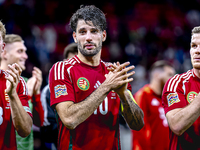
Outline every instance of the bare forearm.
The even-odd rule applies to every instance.
[[[16,95],[12,97],[10,97],[10,102],[11,110],[12,120],[16,130],[20,136],[25,137],[29,135],[31,131],[32,125],[32,119],[29,115],[24,109],[17,95]]]
[[[184,133],[197,119],[200,115],[200,95],[198,95],[193,101],[193,102],[188,105],[187,106],[183,108],[179,108],[169,111],[166,115],[169,125],[171,129],[175,134],[180,135]]]
[[[109,91],[108,91],[107,87],[102,84],[102,85],[97,88],[93,93],[84,100],[81,102],[73,104],[75,103],[73,103],[69,106],[66,107],[66,106],[61,103],[56,105],[56,109],[62,121],[69,129],[73,129],[88,118],[98,107],[103,101],[107,95]],[[63,110],[65,111],[62,111]]]
[[[131,129],[139,131],[137,130],[139,130],[144,126],[143,115],[144,117],[143,112],[139,106],[133,101],[130,95],[126,90],[125,93],[122,95],[120,97],[123,107],[123,111],[122,113],[127,123]]]

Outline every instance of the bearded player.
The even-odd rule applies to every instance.
[[[57,63],[51,68],[49,76],[49,81],[51,96],[51,104],[56,110],[59,117],[59,122],[58,149],[61,150],[71,149],[76,150],[92,150],[96,149],[105,150],[105,149],[112,150],[120,149],[119,120],[119,111],[122,104],[123,108],[122,113],[130,128],[136,130],[140,130],[143,126],[143,112],[136,103],[132,100],[131,87],[127,84],[134,79],[128,78],[134,74],[134,66],[126,67],[130,64],[129,62],[110,66],[114,69],[109,72],[106,63],[101,60],[101,54],[102,44],[106,39],[106,19],[104,13],[98,8],[94,6],[85,6],[77,10],[70,19],[70,25],[73,31],[73,36],[74,40],[78,45],[78,55],[66,61],[62,61]]]

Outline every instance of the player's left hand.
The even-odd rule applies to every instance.
[[[18,84],[20,80],[20,76],[22,72],[22,70],[17,63],[15,63],[11,65],[8,65],[8,70],[5,71],[9,74],[4,77],[7,79],[6,84],[6,93],[10,96],[14,96],[16,93],[16,89]]]
[[[42,76],[42,72],[39,68],[35,67],[34,67],[32,72],[32,76],[36,78],[36,82],[34,87],[34,91],[33,89],[35,95],[40,94],[40,92],[42,84],[43,79]]]
[[[128,83],[124,84],[118,88],[116,89],[115,90],[115,91],[119,96],[124,93],[127,89]],[[110,68],[109,66],[108,69],[109,71],[113,71],[120,67],[120,63],[118,62],[116,63],[110,64]],[[122,68],[118,70],[121,71],[126,68]],[[126,74],[127,74],[127,72],[123,73]],[[123,79],[125,80],[128,78]]]

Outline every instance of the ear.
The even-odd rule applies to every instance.
[[[2,53],[5,49],[5,45],[6,45],[3,41],[2,48]]]
[[[1,58],[5,60],[7,59],[8,52],[5,50],[5,48],[2,49]]]
[[[73,35],[72,35],[75,43],[77,43],[76,34],[76,32],[73,32]]]
[[[107,34],[105,29],[102,34],[103,35],[102,40],[104,42],[106,40]]]

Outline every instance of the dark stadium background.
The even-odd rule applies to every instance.
[[[173,63],[177,72],[180,73],[185,71],[191,68],[190,56],[189,54],[191,30],[194,26],[200,25],[200,13],[199,8],[200,4],[200,0],[192,0],[188,1],[178,0],[116,0],[92,0],[79,1],[55,0],[0,0],[0,20],[4,23],[8,33],[14,33],[22,36],[28,49],[27,52],[29,58],[26,63],[27,69],[23,72],[22,76],[30,77],[33,66],[39,67],[43,73],[43,86],[47,84],[49,70],[56,61],[62,60],[62,53],[65,46],[73,41],[72,36],[72,32],[68,26],[70,17],[79,8],[81,4],[86,5],[92,4],[100,8],[106,14],[108,26],[107,27],[107,40],[103,43],[102,58],[105,61],[115,62],[116,61],[122,62],[129,61],[136,66],[134,78],[134,81],[131,83],[133,87],[133,94],[148,81],[147,76],[148,70],[152,63],[160,59],[164,59]]]

